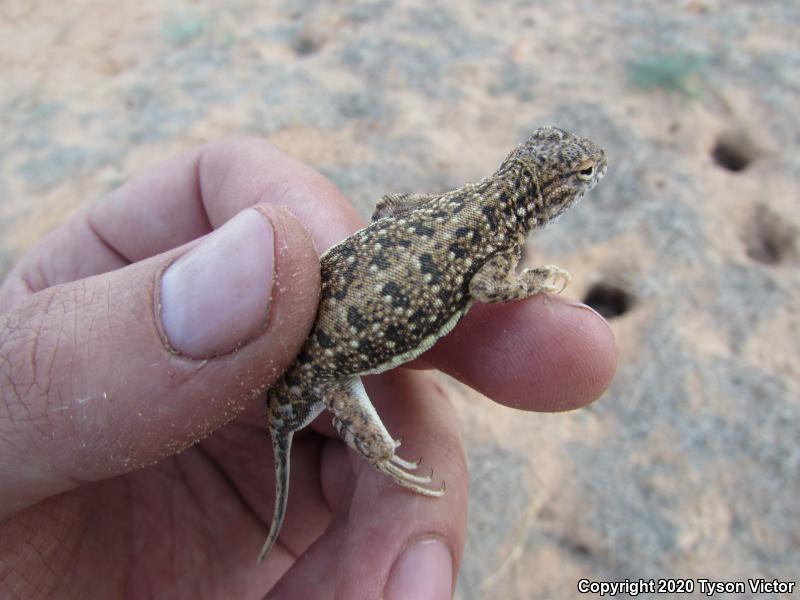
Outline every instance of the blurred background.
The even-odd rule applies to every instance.
[[[534,127],[551,123],[587,136],[607,149],[608,177],[579,207],[529,241],[525,260],[531,264],[555,263],[573,272],[573,282],[564,294],[588,302],[610,319],[621,353],[619,373],[603,399],[586,409],[567,414],[529,414],[498,406],[453,382],[471,466],[469,542],[458,585],[458,598],[573,598],[578,579],[615,580],[662,577],[744,580],[750,577],[797,579],[800,569],[800,276],[800,4],[790,0],[743,0],[506,2],[401,0],[232,2],[94,1],[52,2],[0,0],[0,273],[69,213],[183,149],[231,134],[261,135],[331,177],[367,218],[376,199],[388,192],[441,192],[487,175]]]

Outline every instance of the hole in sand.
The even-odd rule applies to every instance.
[[[594,285],[589,289],[583,300],[584,303],[591,307],[604,317],[609,319],[623,315],[630,310],[634,303],[633,297],[625,290],[615,285],[601,282]]]
[[[778,265],[789,258],[798,256],[798,229],[764,204],[759,204],[755,208],[744,237],[747,255],[754,260],[769,265]]]
[[[740,172],[746,169],[755,159],[757,155],[757,151],[754,144],[748,135],[741,131],[728,131],[719,136],[711,152],[712,157],[716,164],[729,171],[734,172]]]
[[[310,55],[319,50],[322,45],[322,39],[311,32],[305,32],[296,37],[292,44],[292,48],[296,55],[301,56],[305,56]]]

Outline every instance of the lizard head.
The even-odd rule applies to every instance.
[[[587,139],[555,127],[544,127],[534,131],[527,141],[513,150],[501,168],[515,164],[523,166],[523,177],[529,176],[533,205],[532,226],[541,225],[558,216],[577,201],[605,175],[607,168],[607,161],[605,151]]]

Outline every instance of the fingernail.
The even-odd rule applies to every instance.
[[[163,330],[170,348],[193,357],[209,357],[227,353],[256,336],[266,324],[270,303],[274,266],[274,231],[268,219],[255,209],[247,209],[238,214],[217,230],[208,235],[200,244],[170,266],[162,276],[160,291],[161,314]]]
[[[592,307],[578,300],[566,297],[562,297],[558,299],[565,305],[585,310],[595,315],[598,319],[604,323],[609,330],[611,330],[610,324],[609,324],[607,319],[604,317],[596,310]]]
[[[434,538],[417,541],[406,548],[395,563],[384,591],[384,600],[450,600],[452,596],[452,558],[449,549],[442,540]]]

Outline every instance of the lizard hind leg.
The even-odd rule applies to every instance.
[[[433,497],[441,497],[445,491],[444,486],[440,489],[432,489],[424,486],[432,481],[431,476],[423,476],[412,473],[419,465],[420,461],[407,461],[394,454],[395,450],[399,444],[391,437],[374,408],[359,377],[355,376],[346,381],[330,385],[324,394],[326,407],[333,413],[333,425],[346,444],[358,452],[380,471],[390,476],[398,485],[420,494]]]
[[[258,558],[258,564],[262,563],[276,541],[279,535],[284,519],[287,505],[290,468],[290,454],[293,435],[293,430],[284,431],[271,428],[270,430],[274,454],[274,459],[276,475],[275,479],[276,493],[273,516],[268,536],[262,548]]]

